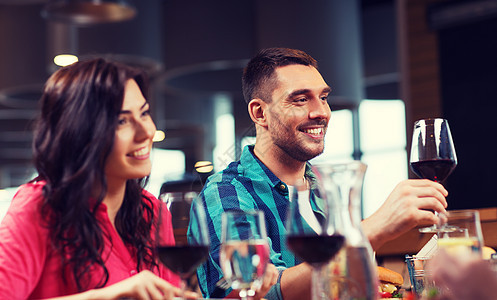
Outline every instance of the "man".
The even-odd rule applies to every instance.
[[[221,298],[226,293],[219,293],[216,283],[222,276],[219,266],[219,242],[221,231],[221,215],[223,211],[233,209],[249,210],[254,209],[262,210],[265,214],[271,251],[270,259],[280,272],[280,278],[265,298],[272,299],[307,299],[310,293],[310,267],[306,264],[297,264],[294,256],[287,248],[285,242],[285,225],[286,211],[289,203],[288,186],[313,177],[307,162],[324,151],[324,138],[331,113],[328,100],[331,89],[319,73],[316,61],[303,51],[283,48],[270,48],[262,51],[250,61],[244,71],[242,80],[244,97],[248,105],[248,111],[256,129],[256,142],[254,146],[245,147],[239,161],[231,163],[225,170],[210,177],[200,196],[208,213],[208,223],[211,234],[211,252],[208,261],[198,269],[197,273],[203,294]],[[374,249],[378,249],[385,241],[392,239],[421,223],[437,223],[437,218],[430,210],[445,212],[447,191],[440,184],[427,180],[407,180],[399,184],[377,212],[362,222],[364,232]],[[196,233],[189,233],[190,239]]]

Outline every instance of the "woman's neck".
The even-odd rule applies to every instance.
[[[110,221],[114,227],[115,222],[115,218],[118,212],[121,207],[124,199],[126,184],[125,182],[122,184],[108,184],[107,192],[102,202],[107,206],[107,211]]]

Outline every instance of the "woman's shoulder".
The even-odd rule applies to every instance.
[[[154,195],[150,192],[144,189],[142,191],[142,201],[145,203],[149,203],[146,205],[152,205],[152,207],[159,207],[162,201],[160,200]]]
[[[158,202],[159,201],[155,195],[154,195],[150,192],[145,189],[143,189],[142,192],[142,197],[145,197],[151,200],[152,201],[156,202],[156,201]]]
[[[19,187],[12,200],[12,205],[19,206],[28,205],[26,204],[32,205],[33,202],[41,202],[43,198],[43,189],[46,184],[46,181],[38,181],[34,182],[31,182],[24,184]]]
[[[42,181],[38,182],[32,182],[21,185],[13,197],[9,207],[2,221],[2,225],[6,225],[10,224],[9,226],[24,226],[37,226],[38,222],[42,218],[41,211],[41,206],[43,203],[43,188],[46,183]]]

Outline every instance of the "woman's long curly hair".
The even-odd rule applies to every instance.
[[[95,213],[106,195],[107,187],[104,171],[106,161],[112,149],[120,111],[122,107],[126,82],[134,78],[146,98],[147,90],[146,78],[142,72],[126,66],[99,58],[74,64],[60,69],[47,80],[41,99],[41,114],[37,122],[33,144],[34,162],[39,176],[34,180],[44,180],[44,202],[40,210],[50,231],[52,244],[61,256],[62,262],[62,278],[67,278],[68,272],[72,274],[79,290],[102,287],[107,283],[109,276],[102,253],[104,246],[103,232],[96,218]],[[158,267],[153,258],[153,246],[151,242],[151,231],[154,220],[154,209],[151,199],[143,198],[142,191],[148,178],[127,180],[124,200],[115,220],[115,226],[123,241],[135,251],[137,272],[145,268],[150,269]],[[88,271],[101,268],[104,275],[97,287],[86,286]]]

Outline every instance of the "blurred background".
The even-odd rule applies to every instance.
[[[7,206],[16,188],[36,175],[31,163],[31,123],[37,112],[37,104],[44,81],[58,68],[53,59],[60,54],[72,54],[82,59],[95,56],[103,56],[144,68],[152,79],[151,101],[154,119],[160,132],[153,153],[153,167],[149,190],[156,195],[176,187],[200,189],[206,177],[239,157],[243,145],[253,142],[254,131],[242,98],[240,78],[243,66],[258,50],[268,47],[288,47],[302,49],[317,59],[324,78],[333,89],[330,104],[333,110],[325,152],[318,160],[359,159],[369,164],[364,187],[364,216],[371,214],[400,180],[413,176],[407,167],[413,121],[427,117],[443,117],[449,120],[460,164],[445,184],[450,192],[449,209],[496,207],[492,185],[496,176],[497,160],[492,157],[496,125],[492,117],[496,110],[497,68],[497,1],[491,0],[231,0],[144,0],[138,1],[0,0],[0,183],[2,203]]]

